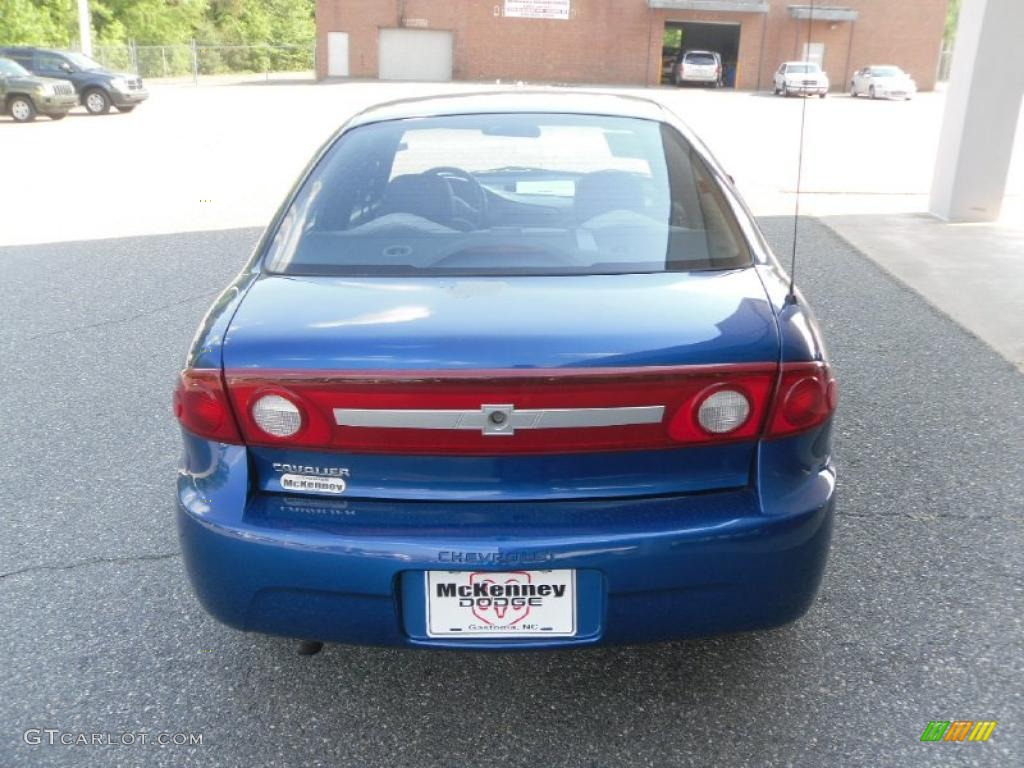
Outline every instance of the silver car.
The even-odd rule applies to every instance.
[[[713,87],[721,87],[723,83],[723,68],[720,54],[712,51],[692,50],[681,54],[677,63],[675,73],[675,82],[677,86],[687,83],[693,83],[709,85]]]

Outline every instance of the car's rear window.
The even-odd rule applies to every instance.
[[[714,65],[716,62],[715,58],[712,54],[706,53],[689,53],[684,56],[684,61],[689,64],[700,65]]]
[[[603,116],[543,114],[491,114],[399,120],[366,125],[342,134],[309,176],[282,219],[268,251],[267,268],[276,273],[316,275],[496,275],[601,274],[727,269],[750,265],[749,251],[715,178],[678,131],[657,121]]]

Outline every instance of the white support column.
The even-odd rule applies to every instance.
[[[999,218],[1024,90],[1024,2],[1020,0],[964,0],[960,13],[950,80],[929,207],[933,214],[948,221],[971,222],[993,221]]]
[[[87,0],[78,0],[78,15],[80,46],[81,52],[88,56],[92,56],[92,49],[89,6]]]

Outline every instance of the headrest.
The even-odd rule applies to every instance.
[[[449,224],[454,214],[454,197],[448,182],[440,176],[419,174],[400,175],[390,181],[385,191],[384,200],[384,210],[389,213],[411,213],[438,223]]]
[[[628,172],[610,170],[596,172],[583,176],[577,181],[574,202],[574,211],[577,222],[583,223],[603,213],[615,210],[623,210],[641,212],[645,212],[645,196],[643,184],[640,178]]]

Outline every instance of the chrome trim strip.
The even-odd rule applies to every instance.
[[[501,404],[495,405],[485,404],[478,410],[357,409],[339,408],[334,409],[335,422],[341,427],[358,427],[445,430],[478,430],[487,435],[512,435],[516,430],[602,427],[653,424],[660,423],[664,417],[665,405],[590,408],[516,409],[513,405]]]

